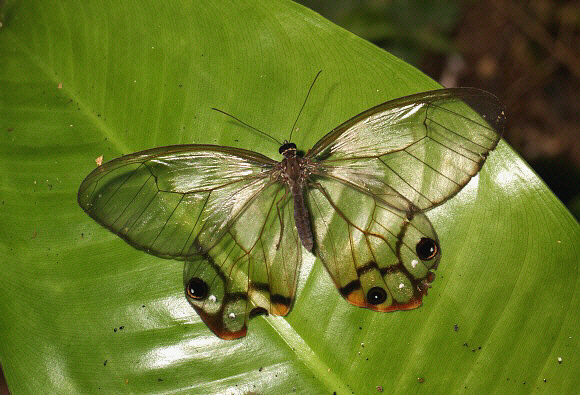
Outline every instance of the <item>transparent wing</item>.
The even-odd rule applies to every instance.
[[[276,162],[253,152],[231,148],[199,145],[188,145],[157,148],[118,158],[95,169],[81,184],[78,195],[79,204],[91,217],[135,247],[161,257],[185,260],[184,283],[187,298],[203,320],[216,335],[228,339],[245,336],[247,319],[260,314],[285,315],[290,309],[294,299],[297,274],[301,260],[300,242],[294,225],[293,204],[284,184],[270,178]]]
[[[494,149],[502,134],[505,120],[504,109],[496,97],[487,92],[471,88],[457,88],[432,91],[409,96],[384,103],[360,114],[336,128],[320,140],[305,157],[319,163],[318,172],[359,188],[397,209],[409,212],[426,210],[441,203],[458,192],[481,168],[490,150]]]
[[[195,254],[194,241],[206,247],[219,241],[231,224],[254,198],[268,185],[270,172],[276,163],[268,158],[249,151],[214,146],[194,145],[159,147],[118,158],[96,168],[81,184],[78,194],[78,203],[92,218],[137,248],[164,258],[187,259]]]
[[[411,309],[420,305],[429,285],[434,279],[434,273],[441,255],[437,236],[430,222],[423,213],[415,213],[412,217],[402,210],[386,205],[374,196],[361,192],[358,188],[347,185],[333,178],[317,177],[315,181],[310,185],[307,200],[312,217],[313,232],[315,239],[314,251],[324,264],[340,293],[352,304],[378,311],[389,311]]]
[[[290,311],[295,297],[297,275],[301,261],[301,252],[300,241],[294,223],[292,198],[281,184],[275,183],[264,189],[233,224],[219,242],[208,248],[200,248],[199,253],[185,263],[184,272],[184,284],[187,298],[209,328],[218,336],[224,339],[234,339],[246,335],[248,319],[261,314],[285,315]]]

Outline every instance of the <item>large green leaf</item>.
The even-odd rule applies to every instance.
[[[13,393],[130,392],[257,393],[374,393],[379,385],[389,392],[526,392],[537,390],[553,393],[572,392],[580,386],[578,372],[580,226],[534,173],[504,142],[494,151],[481,172],[458,196],[428,213],[439,236],[443,252],[435,283],[420,309],[386,315],[353,307],[340,297],[320,263],[309,256],[301,272],[297,301],[289,317],[252,319],[247,337],[238,341],[220,341],[203,324],[182,295],[182,262],[161,260],[134,249],[92,221],[76,204],[76,190],[100,154],[107,160],[137,150],[178,143],[213,143],[248,148],[278,159],[277,145],[209,108],[218,107],[281,139],[286,138],[309,85],[318,70],[323,70],[292,139],[306,150],[329,130],[359,112],[388,99],[438,87],[430,78],[372,45],[335,26],[309,10],[288,1],[13,1],[3,4],[0,36],[0,360]]]

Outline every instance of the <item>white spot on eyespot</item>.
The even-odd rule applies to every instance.
[[[216,296],[214,295],[210,295],[208,299],[210,300],[208,301],[214,302],[218,301],[217,300]]]
[[[231,319],[235,319],[236,317],[235,313],[231,312],[233,313],[231,313],[227,316]]]
[[[417,266],[418,262],[418,260],[412,260],[411,263],[412,268],[415,268]]]
[[[405,287],[406,286],[402,283],[399,284],[399,289],[401,289]]]

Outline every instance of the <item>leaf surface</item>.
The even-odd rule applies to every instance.
[[[102,154],[106,161],[124,154],[165,145],[190,143],[227,145],[252,150],[278,160],[277,145],[210,108],[219,108],[282,140],[287,137],[311,80],[323,69],[292,138],[305,152],[326,133],[358,113],[393,98],[437,88],[437,84],[417,70],[298,5],[285,1],[210,2],[98,1],[67,2],[22,0],[5,2],[0,12],[0,204],[0,359],[12,393],[176,392],[205,393],[373,393],[380,384],[387,392],[530,392],[569,393],[580,386],[578,347],[580,226],[529,167],[502,141],[479,173],[456,197],[427,213],[437,233],[443,250],[436,281],[420,309],[386,315],[351,306],[339,295],[322,265],[307,256],[300,275],[296,305],[287,317],[254,318],[246,338],[233,342],[217,339],[204,325],[183,296],[182,262],[161,259],[138,251],[90,219],[76,203],[76,192],[84,177],[96,167],[94,160]]]

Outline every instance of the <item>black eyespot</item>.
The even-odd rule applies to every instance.
[[[418,256],[421,260],[430,260],[434,258],[438,253],[439,249],[435,241],[429,238],[421,238],[421,240],[417,243],[416,247],[416,251]]]
[[[200,300],[205,299],[207,296],[209,288],[206,282],[199,278],[192,278],[188,283],[186,289],[187,295],[193,299]]]
[[[290,142],[285,142],[279,149],[279,153],[282,154],[286,151],[290,149],[292,149],[296,150],[296,148],[297,148],[295,144]]]
[[[379,287],[373,287],[368,291],[367,296],[367,300],[369,304],[376,305],[381,304],[386,301],[387,297],[387,293],[386,292],[383,288]]]

